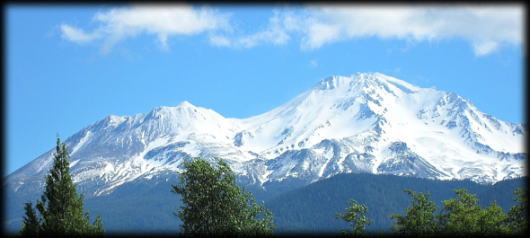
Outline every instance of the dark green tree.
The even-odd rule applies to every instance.
[[[442,231],[454,234],[465,235],[479,234],[482,235],[489,235],[500,234],[509,232],[508,226],[506,226],[507,218],[506,214],[503,213],[502,208],[497,205],[494,201],[488,208],[484,209],[479,205],[479,202],[475,195],[467,193],[465,189],[454,190],[458,196],[457,198],[443,201],[444,208],[439,217],[440,224]]]
[[[510,229],[513,233],[526,233],[527,231],[528,222],[527,197],[526,192],[518,188],[514,192],[515,197],[514,201],[518,202],[518,205],[513,206],[508,213],[508,217],[507,222]]]
[[[454,191],[458,198],[443,201],[443,209],[440,214],[440,224],[443,231],[455,234],[474,233],[478,233],[479,229],[478,221],[481,214],[481,208],[478,203],[478,199],[472,194],[467,193],[467,190],[463,189],[459,189]]]
[[[345,213],[341,214],[337,214],[336,217],[342,219],[347,222],[351,224],[352,228],[351,232],[345,232],[346,234],[355,235],[359,235],[364,231],[366,226],[373,222],[366,217],[368,210],[367,206],[363,204],[359,204],[356,200],[350,199],[349,202],[349,206],[345,209]]]
[[[200,158],[196,158],[192,161],[188,161],[184,162],[184,170],[179,177],[180,181],[179,185],[172,185],[172,191],[180,195],[184,204],[176,214],[183,222],[182,226],[184,234],[197,235],[205,235],[228,234],[258,235],[271,234],[273,229],[272,216],[271,212],[262,205],[256,205],[255,201],[252,195],[244,191],[235,184],[235,175],[228,165],[221,160],[217,160],[218,165],[214,167],[208,162]]]
[[[501,207],[497,205],[496,201],[493,201],[491,205],[485,209],[482,210],[478,221],[479,227],[479,232],[482,234],[486,234],[490,235],[497,234],[507,234],[510,230],[506,223],[508,218],[506,214],[503,211]]]
[[[32,203],[25,203],[24,210],[25,208],[25,216],[23,222],[23,227],[21,231],[21,235],[24,236],[28,236],[35,237],[39,236],[40,222],[39,218],[38,218],[34,208],[33,207]]]
[[[430,196],[430,193],[425,194],[421,192],[417,193],[411,190],[405,190],[412,198],[412,206],[406,209],[406,215],[395,214],[391,215],[391,218],[396,220],[396,222],[392,229],[398,232],[403,234],[428,235],[432,235],[439,230],[437,219],[435,213],[436,207],[435,203],[431,200],[429,200]]]
[[[46,185],[44,193],[41,197],[36,206],[41,218],[38,223],[38,234],[70,235],[99,235],[103,233],[103,225],[99,216],[93,224],[89,223],[89,214],[83,212],[83,196],[77,194],[76,188],[72,180],[69,170],[69,156],[66,145],[58,138],[54,157],[53,166],[46,178]],[[36,216],[30,202],[26,207],[26,217],[23,226],[22,234],[26,234],[35,227]]]

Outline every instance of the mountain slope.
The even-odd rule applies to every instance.
[[[526,179],[522,178],[508,180],[491,185],[478,184],[468,180],[458,181],[443,181],[391,175],[356,174],[341,174],[294,190],[280,195],[266,202],[266,206],[271,210],[274,215],[277,232],[301,232],[305,233],[324,232],[336,232],[351,229],[345,221],[335,218],[335,214],[343,213],[348,204],[348,199],[354,199],[360,203],[367,205],[368,209],[367,217],[374,222],[366,228],[370,231],[389,231],[394,222],[389,216],[394,213],[404,214],[406,208],[411,206],[411,197],[403,191],[407,188],[414,191],[431,194],[431,200],[435,201],[438,213],[443,206],[441,201],[455,198],[454,189],[465,189],[470,193],[475,194],[483,207],[488,207],[494,200],[506,212],[515,205],[513,191],[517,188],[526,187]]]
[[[420,88],[398,79],[378,73],[359,73],[349,77],[335,76],[323,79],[312,88],[286,103],[266,113],[245,119],[226,118],[212,110],[195,106],[186,101],[174,107],[159,107],[146,114],[130,116],[109,116],[90,125],[70,137],[65,141],[71,152],[71,170],[74,181],[87,198],[108,195],[120,187],[140,179],[147,180],[181,172],[183,161],[199,156],[212,160],[216,157],[226,160],[239,177],[241,183],[258,191],[287,191],[340,173],[358,173],[389,174],[435,179],[469,179],[482,183],[490,183],[523,176],[526,155],[523,146],[526,129],[521,125],[502,121],[481,112],[467,100],[455,94],[428,88]],[[52,149],[8,176],[4,183],[8,198],[18,198],[12,205],[17,207],[30,200],[42,191],[45,176],[52,164]]]

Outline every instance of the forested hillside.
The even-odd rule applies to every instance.
[[[467,189],[469,193],[476,194],[482,206],[487,206],[495,199],[505,213],[515,204],[513,192],[515,188],[524,186],[526,178],[514,179],[500,182],[494,185],[481,185],[468,180],[462,181],[444,181],[389,175],[357,174],[341,174],[280,195],[266,203],[267,207],[273,212],[276,225],[276,232],[288,231],[297,232],[334,232],[348,228],[346,222],[335,218],[335,214],[343,212],[349,198],[356,199],[359,203],[368,205],[368,218],[375,222],[367,227],[367,231],[389,231],[394,222],[389,216],[394,213],[403,214],[411,202],[410,197],[403,190],[408,189],[419,192],[431,192],[431,199],[440,207],[441,201],[456,197],[452,190],[459,189]]]

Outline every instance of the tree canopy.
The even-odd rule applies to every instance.
[[[430,193],[425,194],[420,192],[417,193],[411,190],[405,190],[412,198],[412,206],[406,209],[406,214],[405,216],[398,214],[393,214],[391,219],[396,219],[396,223],[393,227],[393,230],[397,231],[398,233],[423,235],[434,234],[438,229],[438,225],[435,214],[436,206],[434,202],[430,198]]]
[[[517,233],[526,233],[528,226],[528,222],[527,197],[526,192],[519,188],[514,191],[514,195],[516,195],[514,200],[519,203],[512,207],[508,213],[508,225],[512,231],[512,232]]]
[[[489,207],[484,209],[479,205],[479,201],[473,194],[469,194],[465,189],[459,189],[454,191],[458,198],[443,201],[444,207],[440,214],[440,226],[442,231],[454,234],[481,234],[504,233],[510,231],[507,229],[506,222],[507,216],[503,213],[501,208],[494,201]]]
[[[43,194],[37,203],[36,208],[39,214],[34,209],[32,203],[25,203],[25,215],[21,234],[28,236],[36,236],[46,234],[75,236],[86,235],[99,235],[103,233],[102,219],[98,216],[92,225],[89,221],[89,214],[84,212],[83,203],[83,196],[77,194],[76,188],[72,180],[69,169],[69,156],[66,145],[58,138],[54,157],[53,166],[46,178],[46,186]]]
[[[349,202],[349,206],[345,209],[345,213],[341,214],[337,214],[336,217],[342,219],[347,222],[351,224],[352,228],[350,234],[355,235],[359,235],[364,231],[366,226],[373,222],[366,217],[368,210],[367,206],[363,204],[359,204],[356,200],[350,199]]]
[[[271,234],[273,229],[272,214],[262,205],[256,205],[255,201],[252,195],[244,191],[236,185],[235,175],[228,165],[221,160],[217,160],[217,166],[213,166],[208,162],[200,158],[196,158],[192,161],[188,161],[184,162],[184,170],[180,175],[180,184],[172,186],[175,193],[180,194],[184,204],[176,214],[183,222],[182,227],[184,233],[194,235],[239,234],[249,235],[250,234]]]

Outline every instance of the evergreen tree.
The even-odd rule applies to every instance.
[[[351,235],[357,235],[361,234],[364,230],[366,226],[373,222],[367,218],[366,214],[368,210],[367,206],[363,204],[359,204],[356,200],[350,199],[349,202],[350,206],[345,209],[345,213],[341,214],[337,214],[336,217],[344,220],[352,225]]]
[[[406,215],[394,214],[390,217],[393,219],[396,219],[396,224],[392,228],[396,231],[403,234],[428,235],[433,235],[438,229],[438,224],[434,213],[436,209],[435,203],[431,200],[429,200],[430,197],[430,193],[425,194],[421,193],[422,192],[417,193],[411,190],[405,190],[412,198],[412,206],[406,209]]]
[[[505,233],[509,232],[509,228],[506,225],[507,217],[499,206],[494,202],[486,209],[484,209],[478,204],[479,202],[475,195],[467,193],[465,189],[454,190],[458,196],[457,198],[443,201],[444,208],[439,217],[440,224],[442,231],[454,234],[463,235],[479,234],[484,235],[489,235]]]
[[[180,174],[180,184],[172,186],[174,192],[181,195],[184,205],[176,214],[183,222],[182,227],[185,234],[198,235],[233,234],[271,234],[273,229],[272,218],[272,214],[262,205],[256,205],[252,195],[245,192],[235,184],[235,175],[230,168],[225,162],[218,160],[218,167],[211,166],[208,162],[200,158],[194,160],[184,162],[184,172]]]
[[[492,235],[495,234],[507,234],[510,230],[506,223],[507,219],[508,219],[507,215],[503,212],[501,207],[497,205],[496,201],[493,201],[491,205],[487,209],[483,209],[480,216],[478,221],[479,227],[479,232],[482,234]]]
[[[481,214],[481,208],[478,203],[478,199],[472,194],[467,193],[467,190],[463,189],[459,189],[454,191],[458,196],[457,198],[443,201],[443,209],[440,215],[440,224],[443,231],[455,234],[474,233],[478,233],[479,229],[478,221]]]
[[[508,213],[508,217],[509,217],[507,221],[508,225],[513,233],[526,233],[528,224],[527,203],[527,198],[526,193],[522,190],[518,188],[514,191],[514,195],[516,195],[514,201],[518,202],[518,205],[513,206]]]
[[[89,223],[89,213],[83,213],[83,196],[77,194],[76,188],[72,180],[69,170],[69,156],[66,145],[58,138],[54,158],[53,166],[46,178],[46,185],[44,193],[36,206],[39,213],[42,218],[38,223],[38,234],[71,235],[97,235],[103,233],[103,228],[100,216],[97,218],[93,225]],[[26,205],[26,219],[24,222],[22,233],[27,235],[35,226],[35,213],[30,203]]]
[[[24,210],[25,208],[25,215],[23,223],[23,227],[21,231],[21,235],[24,236],[28,236],[35,237],[39,236],[39,226],[40,222],[33,207],[32,203],[25,203]]]

